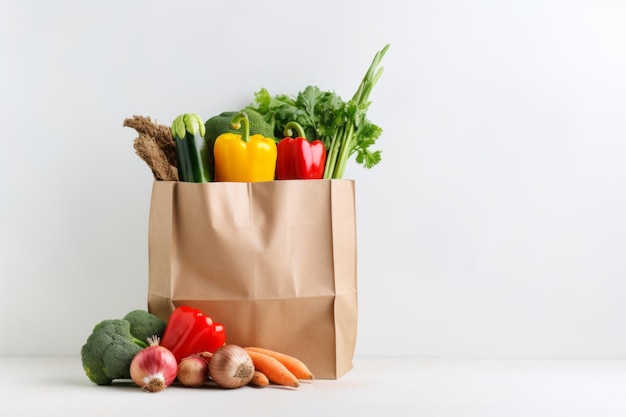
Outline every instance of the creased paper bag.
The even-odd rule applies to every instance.
[[[307,364],[317,379],[337,379],[351,369],[356,340],[357,318],[357,298],[355,188],[352,180],[292,180],[250,183],[213,182],[204,184],[164,181],[155,181],[153,185],[149,222],[149,277],[148,310],[166,320],[176,306],[187,305],[198,308],[226,327],[227,342],[244,346],[261,346],[293,355]]]

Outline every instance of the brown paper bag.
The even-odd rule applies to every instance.
[[[227,343],[243,346],[261,346],[293,355],[307,364],[317,379],[336,379],[350,370],[356,341],[357,311],[356,232],[354,182],[350,180],[292,180],[252,183],[194,183],[155,181],[153,185],[149,223],[149,279],[148,310],[166,320],[176,306],[187,305],[198,308],[226,327]]]

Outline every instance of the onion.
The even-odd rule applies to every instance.
[[[200,356],[192,355],[181,360],[178,366],[177,379],[183,386],[190,387],[199,387],[204,385],[208,378],[208,370],[207,361]]]
[[[159,345],[159,337],[149,338],[150,346],[138,352],[131,361],[130,368],[130,375],[132,380],[145,391],[154,392],[161,391],[173,383],[176,377],[178,367],[176,358],[172,352],[166,348]]]
[[[214,382],[219,386],[225,388],[236,388],[241,387],[249,383],[253,377],[255,368],[249,355],[242,347],[232,344],[228,344],[219,348],[212,356],[209,363],[209,375]]]

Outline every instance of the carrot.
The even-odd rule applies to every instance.
[[[281,385],[295,387],[299,387],[299,381],[280,361],[266,354],[250,350],[249,349],[248,353],[255,367],[255,370],[259,371],[266,375],[269,381]]]
[[[253,377],[249,384],[256,387],[261,387],[259,388],[265,387],[269,385],[269,381],[266,375],[259,371],[255,370],[253,376]]]
[[[298,359],[292,356],[283,353],[268,349],[254,346],[244,348],[248,351],[254,351],[266,354],[280,361],[289,371],[295,375],[297,379],[306,380],[313,380],[314,378],[312,373],[304,363]]]

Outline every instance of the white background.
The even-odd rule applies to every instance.
[[[351,165],[346,176],[357,181],[359,312],[358,357],[619,358],[626,358],[626,220],[626,2],[617,0],[575,1],[352,0],[207,2],[190,0],[102,2],[14,0],[0,2],[0,122],[3,147],[0,158],[0,355],[76,355],[95,323],[147,305],[147,226],[152,177],[146,165],[133,152],[134,131],[121,125],[132,114],[147,115],[166,125],[179,113],[196,112],[204,118],[247,105],[261,86],[273,93],[294,94],[311,84],[350,98],[376,51],[390,42],[383,75],[371,96],[370,119],[385,129],[377,147],[383,150],[383,163],[371,170]]]

